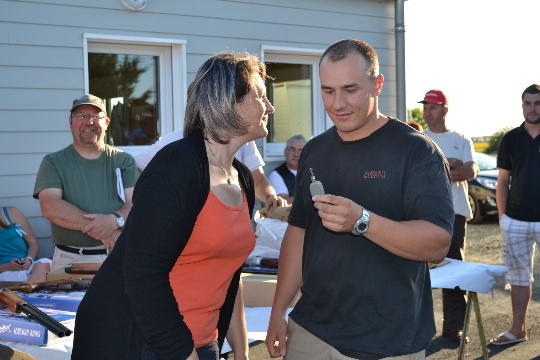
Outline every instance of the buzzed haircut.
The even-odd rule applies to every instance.
[[[368,72],[368,76],[373,79],[378,76],[379,65],[378,56],[374,48],[368,44],[362,41],[354,39],[343,39],[331,44],[323,54],[320,59],[319,66],[327,57],[330,62],[340,61],[352,53],[357,53],[363,56],[369,64]]]
[[[525,94],[536,94],[540,93],[540,85],[536,84],[532,84],[523,91],[521,99],[523,100]]]

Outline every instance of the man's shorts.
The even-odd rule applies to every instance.
[[[336,349],[320,339],[296,323],[289,316],[288,323],[287,354],[283,360],[356,360],[342,354]],[[425,360],[425,349],[417,353],[404,355],[393,357],[387,357],[380,360]]]
[[[55,247],[54,253],[52,261],[51,272],[63,272],[66,267],[74,263],[103,263],[107,256],[106,254],[94,255],[81,255],[67,252]],[[98,249],[103,249],[103,246],[99,246],[94,248],[84,248],[89,250]]]
[[[534,280],[533,273],[533,261],[534,251],[536,244],[540,244],[540,222],[528,222],[517,220],[503,214],[500,220],[500,225],[503,242],[503,256],[505,264],[509,269],[505,277],[506,281],[508,285],[523,286],[528,286],[532,284]]]

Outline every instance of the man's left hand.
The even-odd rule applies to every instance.
[[[318,209],[318,213],[322,221],[322,225],[328,229],[337,232],[351,232],[355,223],[362,215],[363,207],[349,199],[344,197],[327,194],[313,196],[314,206]]]
[[[87,214],[83,217],[91,222],[83,228],[84,233],[98,240],[106,239],[111,237],[114,231],[118,229],[116,222],[116,217],[111,214]]]
[[[287,200],[286,200],[281,197],[277,195],[270,195],[266,197],[265,205],[264,209],[268,210],[271,207],[287,206]]]

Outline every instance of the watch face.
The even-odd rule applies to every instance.
[[[362,224],[361,222],[358,226],[358,231],[360,232],[364,232],[366,230],[367,226],[367,224],[362,222]]]
[[[120,217],[119,219],[118,217],[116,222],[118,227],[123,227],[125,225],[125,221],[123,217]]]

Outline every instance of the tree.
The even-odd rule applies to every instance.
[[[495,155],[499,152],[498,151],[502,137],[510,130],[514,128],[512,127],[504,127],[496,132],[490,136],[488,143],[488,148],[484,151],[489,154]]]
[[[411,110],[410,111],[410,120],[416,121],[417,122],[421,125],[423,129],[426,129],[428,127],[423,117],[423,111],[419,108],[415,108]]]

